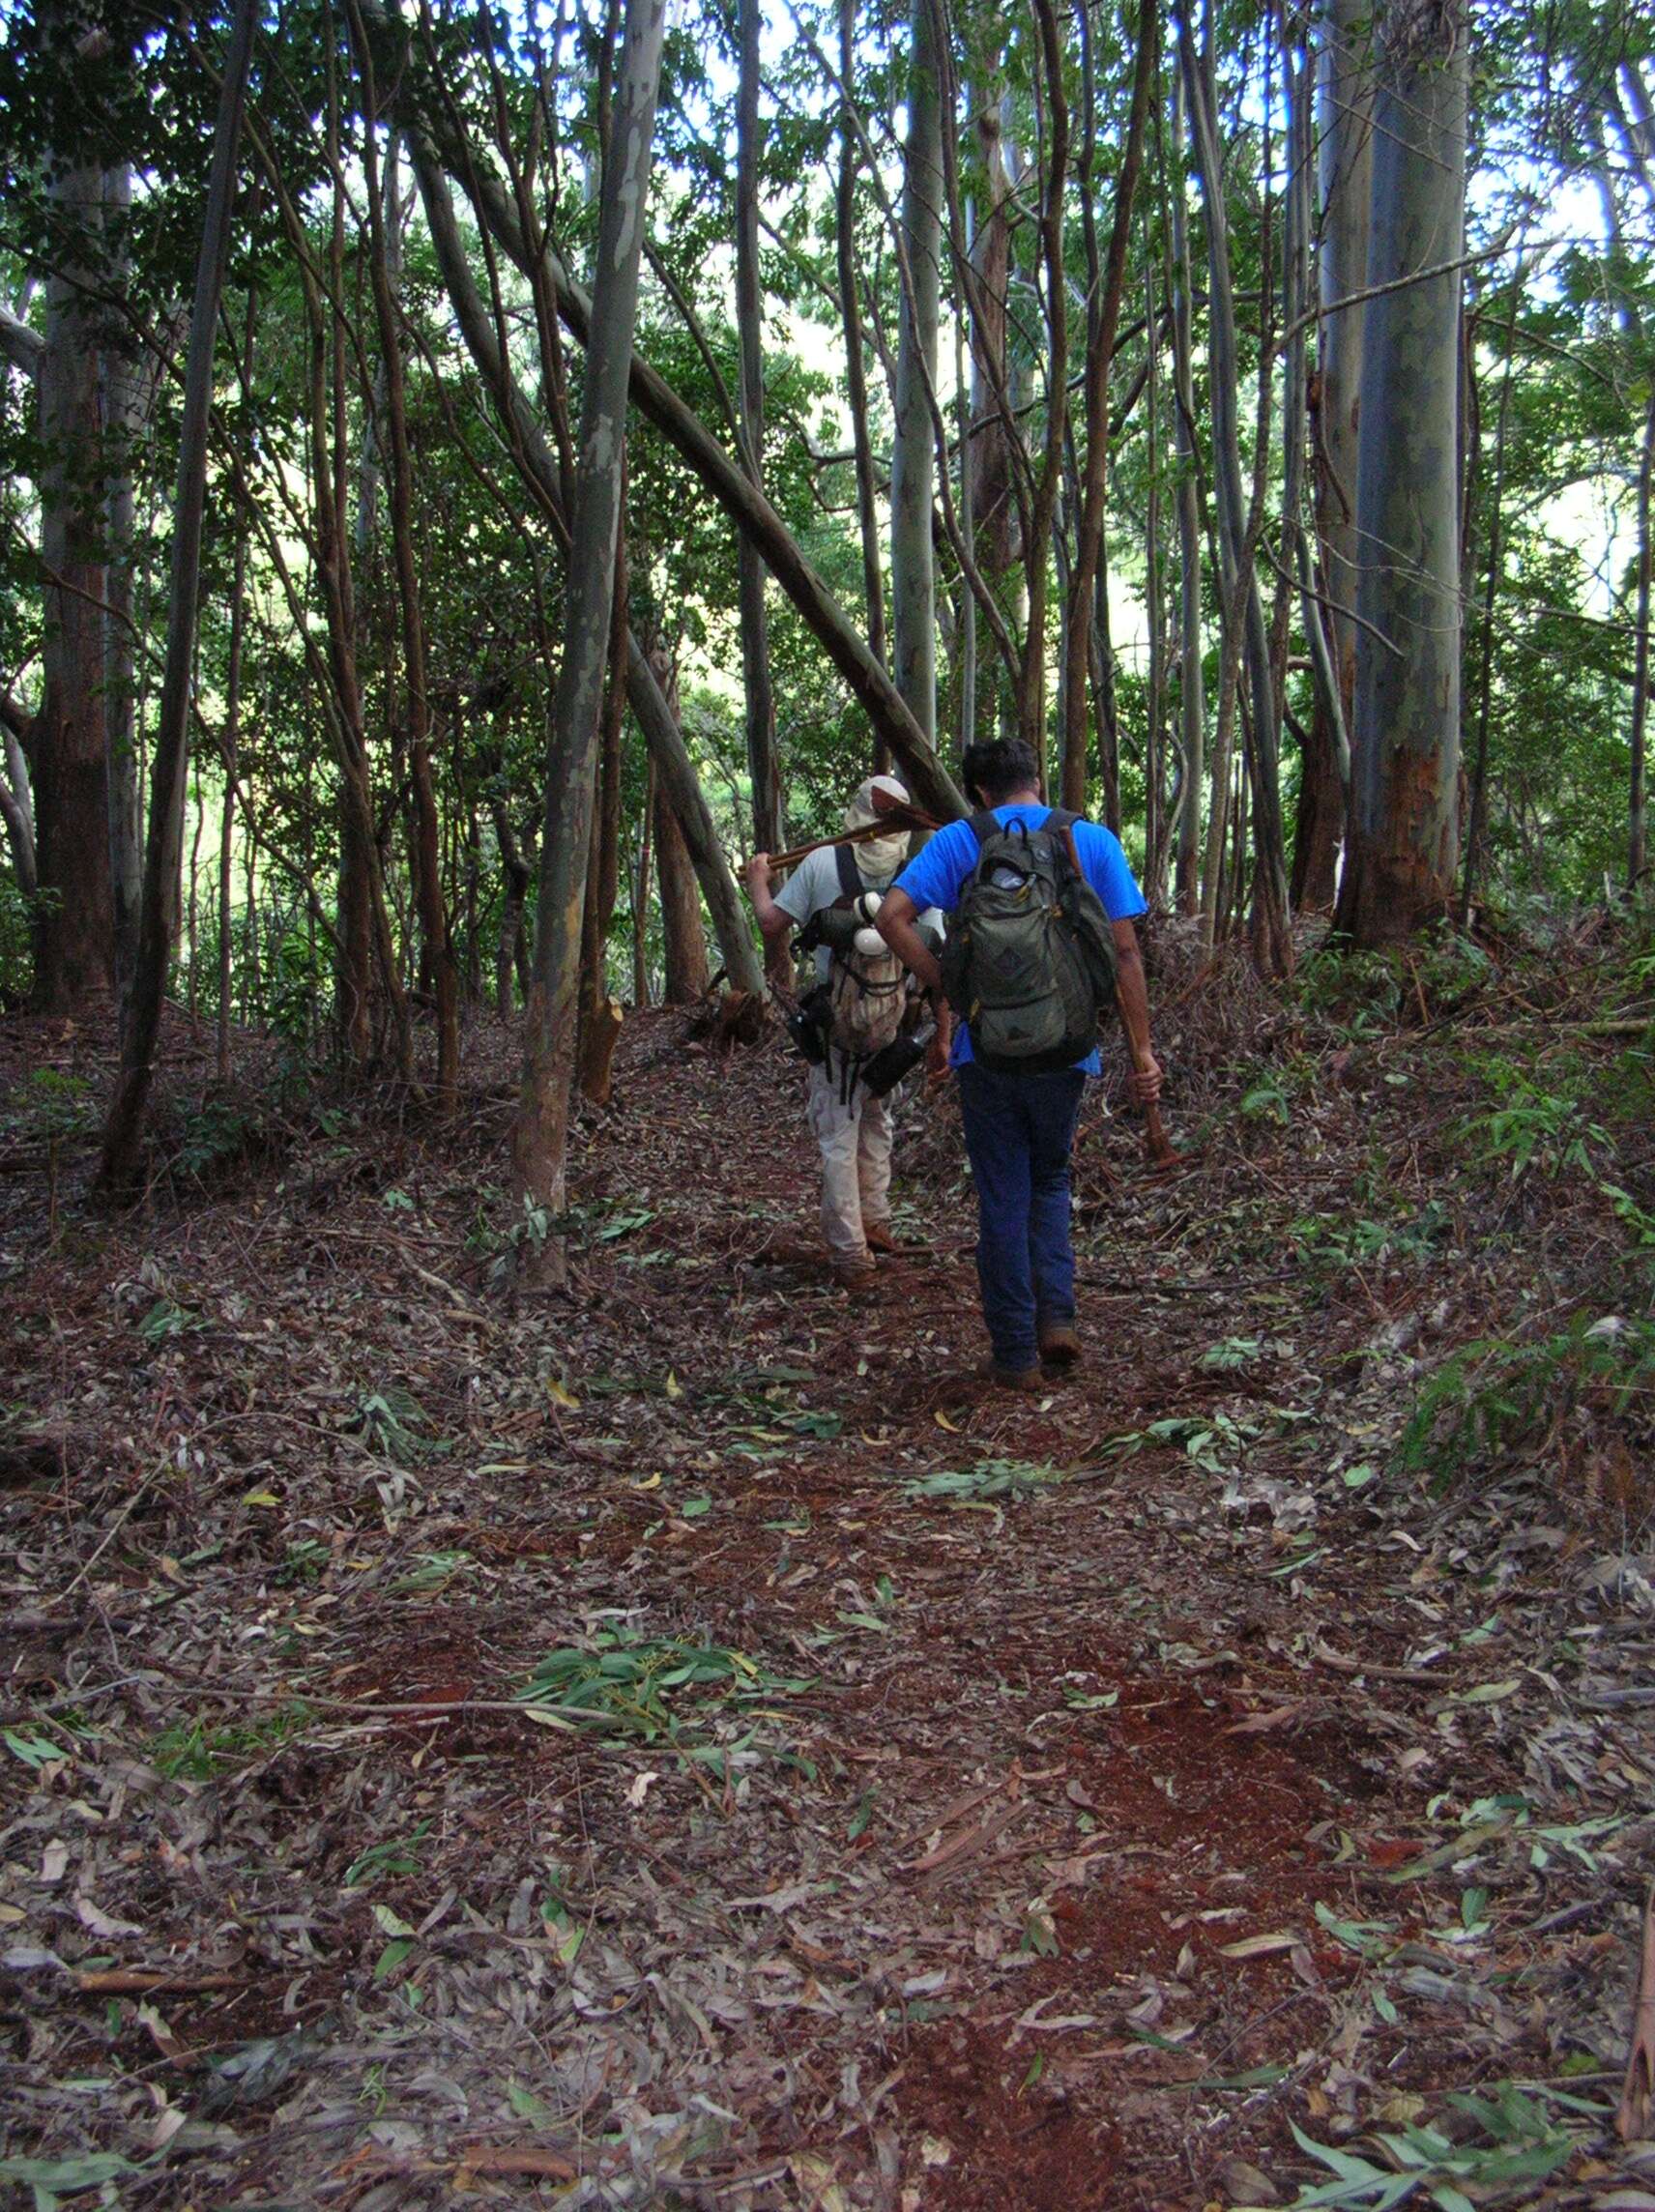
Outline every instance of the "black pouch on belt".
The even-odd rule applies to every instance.
[[[786,1016],[786,1026],[793,1042],[805,1061],[814,1066],[824,1064],[828,1055],[828,1025],[830,1018],[830,992],[826,984],[818,984],[799,1001],[795,1010]]]

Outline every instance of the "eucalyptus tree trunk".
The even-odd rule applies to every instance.
[[[840,76],[844,94],[836,210],[836,260],[846,356],[847,392],[852,430],[862,564],[866,629],[869,651],[883,665],[887,655],[875,468],[868,423],[861,312],[857,293],[855,215],[857,139],[850,94],[854,64],[855,0],[840,0]],[[880,768],[885,766],[885,747],[881,746]]]
[[[3,741],[4,762],[0,769],[0,818],[4,823],[17,885],[24,897],[33,900],[38,885],[32,795],[22,741],[30,721],[0,693],[0,737]]]
[[[224,775],[219,830],[218,1020],[216,1072],[219,1084],[227,1084],[231,1072],[230,1036],[233,965],[232,948],[233,911],[232,890],[234,806],[239,762],[243,659],[246,622],[247,531],[239,525],[234,555],[224,724],[220,746]]]
[[[401,325],[392,287],[393,264],[400,260],[392,233],[398,219],[393,182],[397,172],[394,135],[386,166],[388,190],[382,191],[374,122],[378,106],[371,55],[360,15],[353,7],[352,17],[368,113],[363,134],[364,185],[369,217],[369,263],[385,389],[382,419],[389,434],[392,534],[400,620],[409,761],[415,813],[414,888],[424,951],[434,986],[438,1033],[437,1102],[441,1112],[451,1113],[457,1100],[459,1051],[458,977],[439,870],[439,822],[431,762],[426,644],[415,538],[415,485],[408,432]]]
[[[1066,648],[1062,678],[1064,746],[1061,775],[1062,805],[1084,813],[1087,801],[1087,689],[1095,586],[1101,572],[1108,466],[1110,368],[1124,289],[1133,212],[1155,62],[1156,0],[1141,0],[1130,112],[1116,189],[1111,234],[1106,258],[1099,269],[1091,206],[1091,171],[1095,146],[1095,94],[1089,13],[1081,6],[1086,135],[1079,176],[1085,209],[1089,258],[1088,334],[1085,376],[1086,445],[1081,509],[1070,582]],[[1107,703],[1098,699],[1100,720]]]
[[[525,857],[503,796],[491,799],[490,809],[502,869],[502,908],[495,956],[495,1012],[501,1020],[508,1019],[513,1010],[513,977],[523,935],[524,914],[533,873],[531,859]]]
[[[1201,568],[1201,497],[1195,429],[1192,357],[1191,278],[1186,196],[1181,173],[1185,134],[1183,78],[1175,73],[1172,129],[1175,175],[1163,181],[1171,201],[1170,265],[1164,273],[1170,297],[1173,348],[1173,403],[1176,471],[1176,502],[1179,547],[1179,745],[1182,776],[1176,837],[1175,892],[1179,913],[1192,917],[1199,909],[1205,713]]]
[[[71,146],[54,157],[47,184],[54,259],[45,284],[45,328],[36,377],[43,459],[40,473],[41,550],[45,588],[42,703],[31,732],[39,900],[35,912],[35,1006],[42,1013],[84,1015],[105,1008],[116,979],[104,673],[104,568],[98,287],[103,174],[92,153]],[[55,0],[41,9],[43,36],[70,46],[86,32],[89,21],[74,0]]]
[[[743,459],[755,488],[763,487],[764,418],[762,295],[759,262],[760,39],[762,0],[739,0],[740,63],[737,110],[736,260],[736,306],[740,354],[740,415]],[[753,835],[756,850],[778,851],[785,845],[784,812],[776,742],[775,708],[769,664],[764,562],[749,537],[738,531],[738,584]]]
[[[1311,408],[1316,452],[1315,502],[1322,581],[1342,729],[1334,729],[1329,710],[1319,701],[1304,763],[1293,852],[1292,893],[1296,905],[1327,910],[1334,900],[1347,804],[1340,766],[1341,740],[1350,727],[1354,702],[1356,469],[1361,369],[1374,138],[1371,58],[1374,14],[1370,0],[1322,0],[1319,58],[1320,229],[1316,387]]]
[[[1350,839],[1336,918],[1360,946],[1395,942],[1447,907],[1457,864],[1461,632],[1458,469],[1460,258],[1464,235],[1467,65],[1466,17],[1454,0],[1390,0],[1376,37],[1372,218],[1364,328],[1356,502],[1358,579]]]
[[[1254,498],[1249,509],[1243,487],[1237,409],[1239,383],[1223,154],[1216,110],[1216,82],[1211,48],[1198,52],[1187,15],[1179,29],[1180,55],[1192,127],[1192,147],[1202,186],[1210,292],[1209,335],[1213,464],[1224,610],[1224,653],[1246,668],[1252,718],[1249,754],[1263,911],[1271,967],[1284,964],[1286,885],[1281,837],[1278,767],[1279,724],[1265,621],[1255,566],[1263,475],[1268,354],[1261,361],[1261,398]],[[1229,770],[1222,712],[1213,802],[1216,816],[1218,773]],[[1209,851],[1214,846],[1217,822],[1209,823]],[[1204,912],[1216,913],[1204,889]]]
[[[118,1083],[103,1133],[99,1183],[105,1193],[127,1195],[132,1186],[138,1163],[143,1114],[152,1079],[172,945],[170,895],[181,855],[198,607],[215,340],[234,208],[237,158],[258,0],[239,0],[223,72],[189,334],[172,539],[167,649],[156,740],[140,932]]]
[[[681,823],[668,794],[657,781],[654,788],[653,824],[662,924],[663,951],[663,1003],[670,1005],[691,1005],[705,997],[710,985],[710,970],[699,898]],[[677,720],[679,709],[677,669],[663,645],[658,640],[648,659],[668,712]]]
[[[1046,146],[1038,228],[1044,275],[1048,347],[1046,375],[1044,446],[1026,534],[1024,568],[1029,609],[1017,700],[1017,733],[1042,766],[1042,791],[1045,787],[1046,612],[1050,568],[1048,547],[1061,483],[1067,417],[1067,276],[1064,262],[1063,217],[1068,157],[1068,112],[1063,78],[1063,53],[1052,0],[1033,0],[1041,55],[1036,98],[1043,89]]]
[[[1278,700],[1285,711],[1292,606],[1296,583],[1299,617],[1313,677],[1313,714],[1300,740],[1300,776],[1292,880],[1296,897],[1314,859],[1321,905],[1330,905],[1338,839],[1343,824],[1350,767],[1345,709],[1339,688],[1327,610],[1316,591],[1304,508],[1309,402],[1307,346],[1312,213],[1313,117],[1311,54],[1295,61],[1292,19],[1285,5],[1279,11],[1289,164],[1284,199],[1283,314],[1285,333],[1282,401],[1283,500],[1276,604],[1271,638],[1272,665]]]
[[[1493,697],[1495,608],[1504,559],[1504,476],[1515,364],[1515,327],[1524,274],[1521,259],[1510,288],[1505,333],[1505,353],[1495,434],[1484,588],[1481,600],[1477,680],[1477,709],[1458,914],[1462,928],[1467,924],[1474,894],[1486,821],[1488,758]]]
[[[1145,324],[1147,347],[1146,387],[1147,471],[1145,544],[1148,655],[1145,745],[1146,811],[1146,894],[1152,910],[1164,899],[1169,842],[1165,810],[1164,758],[1165,663],[1166,639],[1161,509],[1160,342],[1153,274],[1146,226],[1144,271]]]
[[[621,507],[627,393],[665,15],[665,0],[627,0],[599,220],[595,276],[580,430],[580,453],[566,597],[565,635],[547,754],[540,874],[521,1105],[513,1132],[513,1159],[524,1197],[553,1220],[565,1211],[566,1164],[579,965],[579,939],[589,855],[597,733],[610,632]],[[524,1251],[530,1275],[561,1284],[567,1279],[562,1240],[549,1235]]]
[[[936,630],[933,529],[935,442],[930,400],[937,377],[943,183],[939,0],[913,0],[908,82],[909,118],[901,216],[909,280],[904,284],[899,335],[890,497],[890,554],[892,596],[892,675],[897,688],[929,746],[936,746]]]
[[[1646,745],[1650,679],[1652,549],[1651,527],[1652,479],[1655,475],[1655,396],[1653,393],[1646,406],[1637,495],[1637,559],[1635,656],[1630,732],[1628,888],[1636,893],[1646,868]]]
[[[651,873],[653,822],[655,787],[653,757],[647,760],[645,797],[640,810],[638,839],[634,857],[629,843],[629,876],[632,932],[631,953],[634,1007],[643,1011],[650,1004],[647,930]]]
[[[1002,609],[1009,613],[1009,583],[1018,552],[1017,508],[1014,489],[1016,425],[1007,419],[1004,401],[1007,389],[1006,309],[1011,262],[1009,203],[1011,187],[1006,165],[999,97],[984,100],[976,118],[976,135],[986,178],[986,208],[971,245],[975,304],[971,326],[971,427],[969,450],[971,540],[977,565]],[[974,701],[966,742],[976,737],[978,710]],[[991,731],[998,713],[990,712]]]
[[[146,410],[137,361],[137,340],[131,322],[113,317],[103,335],[101,355],[105,430],[108,435],[103,694],[109,763],[109,824],[112,910],[117,973],[124,1000],[135,957],[142,878],[142,844],[139,810],[134,626],[133,622],[134,503],[132,470]],[[123,162],[104,174],[103,218],[111,285],[129,313],[131,167]]]
[[[615,586],[588,868],[582,923],[579,999],[579,1078],[582,1094],[595,1104],[607,1104],[610,1093],[610,1066],[622,1021],[622,1008],[608,988],[607,956],[608,937],[618,895],[621,807],[621,746],[625,709],[629,574],[624,532],[617,543]]]

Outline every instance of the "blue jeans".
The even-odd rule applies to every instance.
[[[1007,1369],[1026,1370],[1036,1363],[1039,1326],[1072,1324],[1075,1310],[1073,1256],[1070,1237],[1070,1150],[1086,1079],[1079,1069],[1014,1077],[967,1062],[957,1069],[965,1141],[976,1187],[979,1215],[977,1262],[982,1307],[995,1362]]]

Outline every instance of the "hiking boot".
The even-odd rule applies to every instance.
[[[868,1293],[874,1289],[878,1279],[873,1265],[869,1264],[835,1266],[832,1271],[835,1285],[854,1295]]]
[[[1066,1370],[1078,1364],[1084,1356],[1082,1343],[1071,1324],[1053,1324],[1040,1326],[1038,1343],[1039,1354],[1043,1366],[1059,1370]]]
[[[901,1249],[887,1223],[864,1224],[864,1239],[871,1253],[887,1256],[897,1255]]]
[[[1043,1388],[1045,1380],[1039,1367],[1010,1368],[991,1358],[982,1363],[978,1370],[979,1376],[1003,1389],[1023,1394],[1038,1394]]]

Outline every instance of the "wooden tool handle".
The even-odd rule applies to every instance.
[[[814,852],[842,843],[857,844],[887,835],[902,830],[934,829],[938,826],[933,819],[917,808],[893,806],[877,821],[830,835],[769,858],[771,872],[792,867]]]

